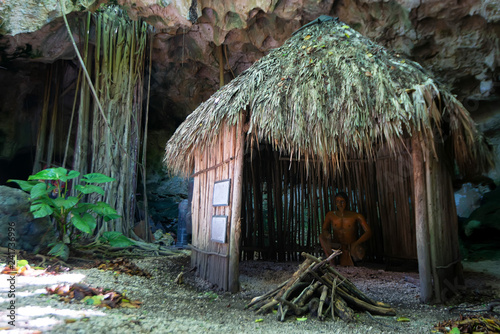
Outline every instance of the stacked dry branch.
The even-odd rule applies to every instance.
[[[284,321],[286,316],[291,313],[297,316],[302,316],[308,313],[312,316],[317,316],[321,321],[330,316],[335,320],[336,316],[347,322],[354,321],[354,310],[366,311],[372,314],[390,316],[395,315],[395,310],[383,303],[374,301],[358,289],[355,285],[329,265],[331,259],[339,255],[341,251],[336,251],[324,261],[306,253],[301,253],[306,259],[292,277],[277,288],[261,296],[256,297],[245,307],[254,309],[257,314],[264,314],[276,308],[278,320]]]

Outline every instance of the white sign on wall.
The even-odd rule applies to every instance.
[[[212,217],[211,236],[211,240],[215,242],[224,243],[226,243],[226,232],[228,216],[214,216]]]
[[[230,179],[219,181],[218,181],[214,183],[213,197],[213,206],[227,206],[229,205],[230,193]]]

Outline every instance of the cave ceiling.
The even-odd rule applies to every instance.
[[[118,0],[113,2],[125,8],[132,19],[143,19],[154,28],[151,79],[151,110],[160,127],[161,119],[178,124],[188,114],[217,90],[220,83],[220,58],[217,53],[221,50],[224,81],[228,82],[274,48],[278,47],[297,29],[320,15],[334,16],[380,44],[420,63],[451,89],[462,101],[498,99],[499,66],[500,2],[491,0],[339,0],[170,0]],[[0,1],[0,40],[3,71],[9,71],[9,66],[21,67],[33,63],[50,63],[60,59],[75,60],[75,55],[61,16],[59,0]],[[73,1],[65,0],[68,18],[83,17],[86,11],[92,11],[111,1]]]

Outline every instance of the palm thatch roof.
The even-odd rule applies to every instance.
[[[289,155],[322,162],[324,167],[341,162],[354,154],[358,157],[375,158],[377,144],[387,143],[395,153],[402,147],[404,138],[420,133],[429,150],[435,154],[434,143],[442,139],[450,143],[454,158],[461,167],[486,164],[490,160],[487,148],[468,112],[456,98],[439,84],[417,63],[404,58],[373,42],[345,24],[336,20],[330,20],[303,28],[286,41],[281,47],[274,49],[229,83],[220,89],[188,116],[167,143],[164,162],[174,173],[191,173],[194,166],[194,152],[198,149],[204,149],[211,145],[225,122],[236,126],[242,112],[247,112],[249,120],[249,130],[247,134],[252,142],[271,144],[276,150]]]

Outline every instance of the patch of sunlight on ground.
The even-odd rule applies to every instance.
[[[41,285],[50,285],[62,283],[77,283],[81,281],[86,277],[82,274],[60,274],[58,275],[36,276],[31,277],[29,276],[15,276],[15,284],[16,290],[28,285],[30,286]],[[11,284],[10,275],[0,275],[0,293],[4,292],[10,289]]]
[[[47,306],[42,307],[38,306],[27,306],[23,307],[19,307],[16,311],[16,322],[19,327],[20,323],[25,328],[36,328],[39,330],[47,330],[56,325],[64,323],[66,319],[80,319],[89,317],[102,316],[107,315],[103,312],[98,310],[74,310],[58,308]],[[3,318],[8,319],[8,313],[0,312]]]

